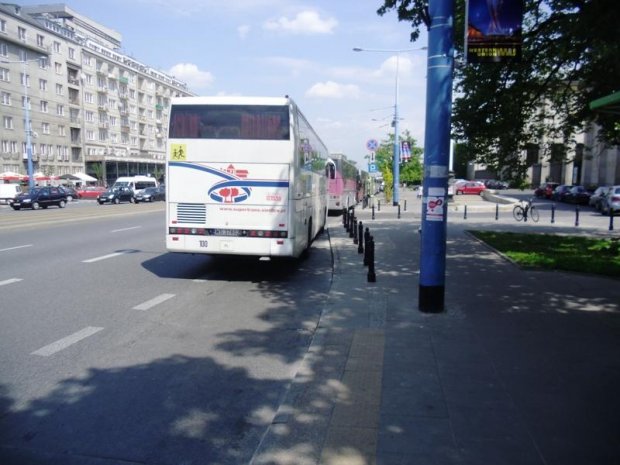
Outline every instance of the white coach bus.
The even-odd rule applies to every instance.
[[[172,252],[245,255],[261,257],[298,257],[309,249],[313,240],[325,227],[327,212],[325,165],[329,152],[291,98],[230,97],[182,97],[171,100],[166,169],[166,248]]]

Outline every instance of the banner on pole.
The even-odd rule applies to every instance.
[[[468,0],[467,11],[467,24],[465,53],[467,63],[497,63],[521,60],[523,8],[523,0]]]

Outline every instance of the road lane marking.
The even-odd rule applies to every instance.
[[[11,278],[13,279],[3,280],[5,281],[0,281],[0,286],[11,284],[22,281],[22,279],[20,278]]]
[[[173,297],[175,297],[175,294],[161,294],[161,295],[143,303],[132,308],[135,310],[140,310],[144,311],[149,309]]]
[[[31,353],[31,355],[48,356],[52,355],[84,339],[95,334],[105,328],[100,327],[87,327],[66,337],[56,341]]]
[[[24,245],[12,247],[8,248],[0,249],[0,252],[2,252],[19,249],[22,248],[32,247],[34,245],[32,244],[27,244],[29,245]]]
[[[81,261],[84,263],[92,263],[103,260],[127,254],[137,252],[134,250],[126,250],[124,251],[116,252],[114,253],[85,260]]]
[[[113,233],[126,231],[130,230],[137,229],[141,228],[141,226],[134,226],[136,227],[131,227],[119,229],[114,230],[110,231]]]

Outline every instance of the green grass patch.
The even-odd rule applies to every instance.
[[[579,236],[569,236],[546,234],[526,234],[507,232],[479,231],[468,231],[473,235],[508,257],[521,266],[596,274],[614,277],[620,277],[620,240],[616,238],[595,238]]]

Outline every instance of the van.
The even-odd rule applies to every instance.
[[[0,204],[11,204],[16,196],[22,193],[21,185],[17,184],[0,184]]]
[[[158,187],[158,184],[155,178],[149,176],[145,176],[137,175],[138,176],[124,177],[119,177],[115,182],[112,187],[113,189],[120,188],[130,188],[134,192],[134,196],[136,195],[144,189],[148,187]]]

